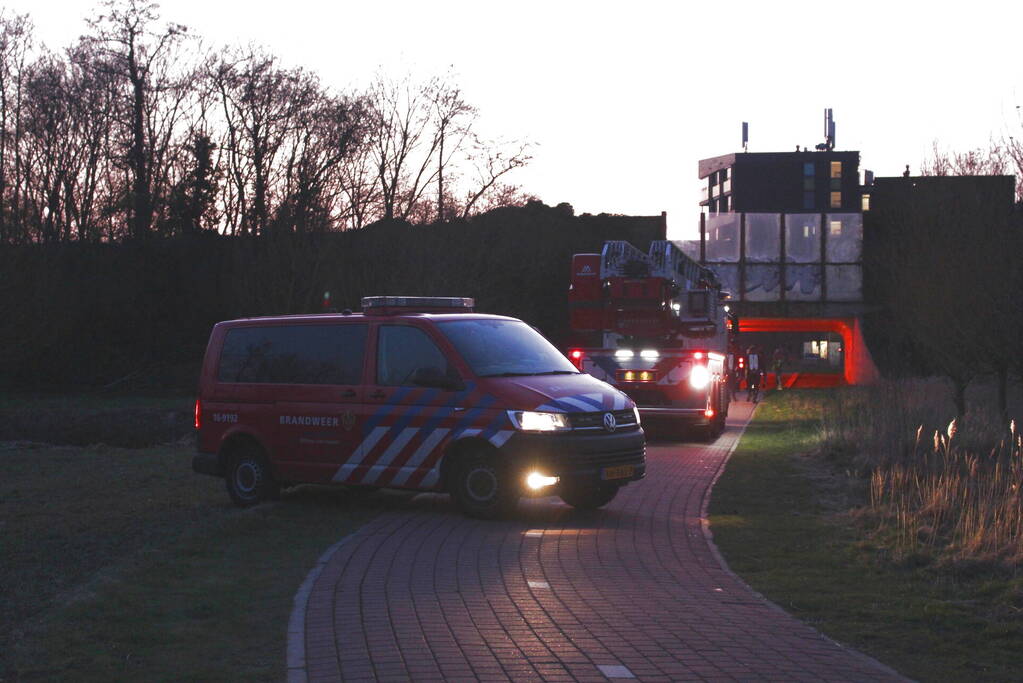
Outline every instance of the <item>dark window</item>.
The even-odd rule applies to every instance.
[[[530,326],[520,321],[510,320],[479,319],[438,323],[438,327],[456,348],[461,356],[478,376],[557,374],[574,374],[578,371],[561,352]]]
[[[704,291],[698,292],[689,292],[688,297],[688,312],[694,318],[702,318],[707,316],[709,305],[708,292]]]
[[[451,367],[442,353],[426,333],[416,327],[401,325],[386,325],[379,328],[377,355],[377,384],[384,386],[412,385],[412,375],[417,369],[430,367],[435,368],[448,377],[457,378],[457,372]]]
[[[812,162],[804,162],[803,167],[803,175],[806,176],[813,177],[815,174],[815,164]]]
[[[237,327],[227,332],[220,360],[218,379],[222,382],[299,384],[332,384],[349,385],[361,383],[367,325],[360,324],[342,325],[302,325],[263,327]]]
[[[803,197],[803,209],[811,209],[815,208],[815,192],[804,192]]]

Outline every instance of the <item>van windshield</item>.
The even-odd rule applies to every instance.
[[[578,374],[578,370],[561,352],[530,326],[520,321],[478,319],[441,322],[437,326],[451,342],[469,365],[477,376],[484,377],[541,375],[546,374]]]

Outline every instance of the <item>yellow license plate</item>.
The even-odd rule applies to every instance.
[[[634,472],[634,466],[630,465],[624,465],[622,466],[617,466],[604,468],[602,472],[602,479],[604,480],[619,479],[633,476]]]

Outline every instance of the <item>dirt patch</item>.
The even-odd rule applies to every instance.
[[[85,446],[99,444],[129,448],[136,448],[171,442],[177,442],[193,433],[193,417],[189,412],[154,408],[125,408],[99,411],[73,412],[40,410],[8,411],[0,413],[0,441],[27,441],[60,445]]]

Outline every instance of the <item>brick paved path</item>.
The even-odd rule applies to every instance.
[[[552,498],[524,500],[514,521],[488,522],[462,518],[445,495],[419,495],[389,511],[328,551],[299,593],[289,629],[289,680],[507,680],[596,681],[634,677],[641,680],[899,680],[897,675],[871,659],[838,646],[754,594],[721,565],[701,526],[705,495],[749,417],[749,404],[734,403],[729,428],[714,444],[649,444],[647,479],[626,487],[604,511],[580,513]]]

